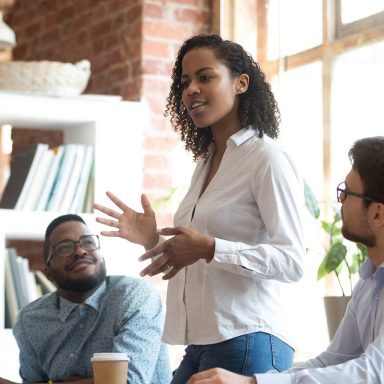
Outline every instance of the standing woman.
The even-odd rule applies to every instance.
[[[140,259],[153,258],[153,262],[142,271],[141,275],[153,275],[165,271],[164,279],[168,279],[167,310],[163,339],[166,343],[188,345],[183,359],[172,380],[172,384],[185,384],[193,373],[215,367],[222,367],[234,372],[248,375],[273,369],[280,371],[291,367],[294,352],[288,341],[284,325],[283,301],[282,294],[286,284],[301,279],[304,250],[300,214],[303,192],[299,177],[291,160],[274,140],[278,136],[279,110],[271,89],[259,67],[240,45],[230,41],[224,41],[219,35],[199,35],[186,40],[178,52],[172,76],[172,85],[166,104],[174,129],[198,162],[189,189],[174,217],[175,227],[157,230],[155,215],[146,196],[142,195],[143,213],[135,212],[110,192],[106,193],[121,211],[121,213],[95,203],[95,208],[108,215],[111,219],[97,218],[98,222],[111,226],[114,230],[101,232],[107,236],[118,236],[144,246],[147,251]],[[170,236],[166,241],[158,235]]]

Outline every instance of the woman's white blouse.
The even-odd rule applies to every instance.
[[[210,160],[198,162],[192,178],[190,188],[175,215],[175,226],[184,226],[215,237],[215,255],[209,263],[201,259],[194,264],[183,269],[168,282],[167,307],[163,340],[170,344],[212,344],[245,334],[260,331],[270,333],[288,342],[283,309],[283,292],[287,283],[298,281],[301,277],[304,245],[300,214],[303,206],[303,186],[292,161],[280,146],[269,137],[258,138],[255,129],[247,128],[239,131],[230,137],[220,167],[203,194],[199,197]]]

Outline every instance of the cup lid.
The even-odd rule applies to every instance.
[[[126,353],[110,352],[112,353],[94,353],[92,359],[91,357],[91,361],[96,360],[125,360],[130,361],[130,359]]]

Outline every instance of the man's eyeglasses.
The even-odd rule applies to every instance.
[[[68,258],[74,255],[78,244],[81,248],[89,252],[94,251],[100,248],[99,239],[98,235],[84,235],[79,238],[79,241],[75,241],[67,239],[60,242],[52,247],[49,255],[46,262],[48,265],[53,256],[57,256],[61,258]]]
[[[346,189],[345,182],[341,182],[337,187],[337,198],[338,202],[342,202],[345,200],[348,195],[350,195],[361,198],[369,202],[371,202],[376,201],[376,200],[366,195],[359,193],[350,191]]]

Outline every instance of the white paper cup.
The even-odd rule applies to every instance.
[[[126,384],[127,382],[128,364],[130,360],[127,353],[95,353],[91,359],[93,370],[94,380],[95,384]]]

